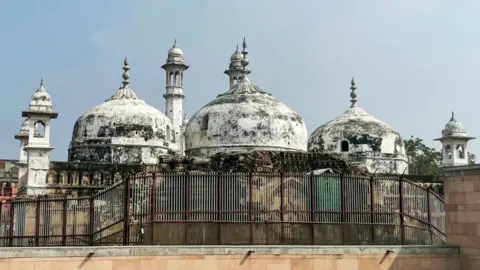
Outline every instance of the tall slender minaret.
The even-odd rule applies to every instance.
[[[52,110],[52,105],[50,96],[45,90],[42,79],[39,87],[32,96],[31,99],[28,110],[22,111],[22,116],[28,118],[30,127],[29,128],[28,143],[24,148],[27,153],[27,178],[23,185],[18,188],[25,190],[27,195],[39,195],[43,193],[47,183],[47,176],[50,164],[50,151],[54,149],[54,148],[50,146],[50,121],[57,118],[58,114]]]
[[[230,58],[230,62],[229,67],[228,69],[223,72],[229,76],[229,88],[232,88],[244,75],[248,75],[251,71],[247,69],[243,64],[242,66],[242,59],[248,54],[247,49],[247,45],[245,37],[243,40],[242,47],[243,50],[240,52],[237,44],[236,50],[232,55]]]
[[[27,157],[28,159],[27,153],[25,149],[25,147],[28,143],[29,136],[30,122],[28,118],[25,118],[22,123],[20,131],[15,135],[15,139],[19,140],[20,144],[19,159],[17,163],[18,171],[18,186],[22,186],[26,185],[27,171]]]
[[[183,91],[184,83],[184,73],[190,66],[185,65],[182,50],[176,46],[176,41],[175,39],[173,46],[168,52],[168,56],[166,62],[162,67],[166,73],[166,90],[163,96],[166,100],[165,105],[165,115],[171,120],[173,128],[172,132],[175,143],[181,145],[180,139],[183,122],[183,101],[185,96]]]

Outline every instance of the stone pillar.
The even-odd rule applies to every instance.
[[[444,168],[444,183],[447,235],[447,243],[460,246],[462,269],[480,269],[480,164],[451,167]]]

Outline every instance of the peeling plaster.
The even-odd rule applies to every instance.
[[[195,155],[208,156],[224,151],[237,152],[258,150],[267,151],[306,151],[307,133],[305,123],[299,115],[269,94],[265,93],[247,79],[236,84],[230,91],[220,95],[214,100],[206,105],[193,115],[186,128],[185,139],[186,155]],[[208,124],[206,129],[202,129],[202,123],[208,118]]]
[[[170,120],[158,110],[136,98],[129,98],[111,99],[93,108],[78,119],[75,124],[69,150],[69,161],[80,162],[119,163],[137,164],[144,163],[149,164],[158,162],[158,156],[179,151],[178,146],[174,143],[176,138]],[[169,137],[166,133],[168,129],[171,133]]]
[[[308,146],[308,150],[313,152],[336,153],[340,154],[348,158],[351,162],[366,168],[371,172],[377,171],[377,173],[399,173],[408,172],[408,164],[403,140],[400,134],[387,124],[377,119],[370,115],[361,108],[355,106],[350,108],[341,116],[330,121],[316,129],[309,138]],[[349,152],[341,152],[341,142],[345,140],[349,143]]]

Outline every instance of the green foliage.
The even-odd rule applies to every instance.
[[[427,175],[431,175],[441,177],[442,173],[441,165],[442,159],[442,152],[430,147],[426,146],[423,142],[423,140],[417,137],[412,136],[408,139],[404,139],[406,153],[409,158],[409,174]],[[469,164],[475,164],[476,160],[476,155],[472,153],[468,152],[468,160]]]
[[[472,153],[468,152],[467,155],[468,153],[468,163],[471,164],[475,164],[476,162],[476,155]]]
[[[426,146],[420,138],[411,136],[409,139],[404,139],[405,146],[407,155],[409,159],[409,174],[426,175],[441,176],[442,172],[440,165],[442,161],[442,153],[433,148]]]

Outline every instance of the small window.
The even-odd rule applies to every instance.
[[[348,141],[343,140],[341,143],[341,152],[349,152],[349,145]]]
[[[208,128],[209,116],[207,113],[205,116],[204,114],[202,121],[200,129],[203,130],[207,130]]]
[[[448,159],[452,159],[452,150],[450,145],[446,145],[445,148],[445,152],[448,158]]]
[[[459,159],[464,159],[465,157],[464,145],[462,144],[458,144],[456,147],[456,148],[458,155]]]

